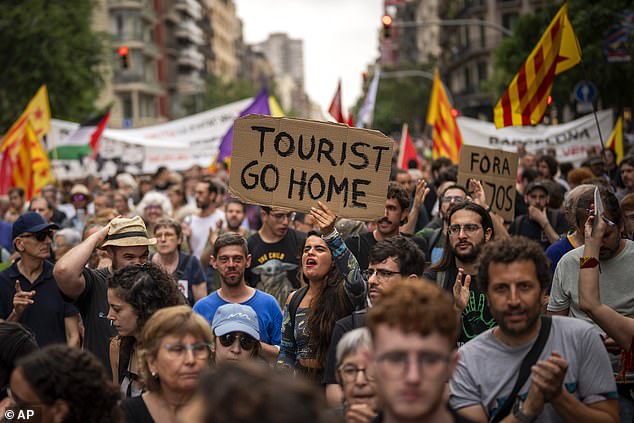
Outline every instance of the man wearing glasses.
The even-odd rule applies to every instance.
[[[260,215],[262,220],[262,226],[257,232],[248,238],[248,249],[253,258],[247,271],[246,278],[250,286],[270,286],[274,288],[283,284],[291,284],[294,289],[299,287],[296,270],[299,264],[300,251],[306,239],[306,233],[294,230],[290,226],[296,214],[285,210],[261,207]],[[276,297],[281,304],[285,304],[286,298],[278,298],[275,289],[264,290]]]
[[[488,211],[474,202],[462,202],[454,205],[448,212],[445,246],[442,257],[424,275],[446,290],[453,293],[456,306],[462,313],[462,325],[458,342],[462,345],[493,326],[495,322],[490,313],[485,293],[481,290],[475,279],[476,269],[476,263],[483,246],[492,239],[494,234],[493,223]]]
[[[458,333],[458,319],[451,298],[434,284],[417,280],[407,279],[391,284],[368,313],[367,324],[372,336],[372,348],[369,359],[373,364],[376,387],[384,408],[374,422],[471,422],[449,408],[445,394],[446,384],[452,375],[458,361],[455,341]]]
[[[368,286],[368,304],[371,305],[380,298],[384,290],[394,283],[403,278],[417,278],[422,275],[425,258],[424,254],[412,240],[402,236],[397,236],[376,243],[370,251],[369,259],[370,263],[368,269],[362,271],[362,275]],[[342,391],[336,379],[336,353],[339,342],[344,335],[354,329],[364,326],[366,318],[367,308],[337,321],[333,330],[324,373],[323,382],[326,386],[326,393],[329,404],[336,406],[341,403]]]
[[[20,216],[13,225],[12,232],[13,245],[20,258],[8,268],[0,273],[0,319],[22,323],[33,331],[39,345],[43,346],[54,343],[66,343],[71,346],[80,347],[79,330],[76,317],[79,312],[75,307],[63,300],[53,276],[53,264],[48,261],[54,229],[60,228],[55,224],[49,223],[37,212],[27,212]]]

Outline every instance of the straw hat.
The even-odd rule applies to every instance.
[[[110,223],[110,227],[105,241],[100,247],[113,246],[120,246],[124,247],[129,246],[147,246],[156,244],[156,238],[148,238],[146,227],[141,217],[137,216],[131,218],[114,218]]]

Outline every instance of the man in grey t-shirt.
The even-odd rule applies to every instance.
[[[550,280],[547,259],[538,243],[523,237],[514,237],[488,243],[481,252],[478,280],[487,296],[492,314],[499,325],[483,333],[460,348],[458,365],[450,381],[450,406],[464,416],[476,421],[484,423],[498,412],[513,390],[523,358],[531,348],[541,328],[541,306]],[[513,401],[512,412],[501,421],[506,422],[618,422],[617,394],[609,359],[599,337],[590,325],[582,321],[563,317],[553,317],[551,331],[537,362],[531,369],[531,373]]]

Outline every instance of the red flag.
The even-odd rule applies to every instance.
[[[341,80],[339,80],[337,88],[335,95],[332,100],[332,101],[328,110],[332,117],[339,123],[345,123],[345,121],[342,110],[341,91]]]
[[[408,132],[408,125],[405,123],[403,127],[402,135],[400,145],[398,164],[400,168],[405,170],[409,169],[408,163],[413,159],[417,164],[417,168],[419,167],[420,163],[419,159],[411,138]]]
[[[349,112],[348,117],[346,124],[350,127],[355,127],[355,126],[352,113]]]
[[[110,110],[102,118],[99,122],[96,129],[92,134],[90,138],[90,145],[92,152],[91,158],[95,160],[99,150],[99,143],[104,129],[109,119],[110,115]]]

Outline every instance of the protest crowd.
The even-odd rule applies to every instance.
[[[634,255],[634,155],[617,162],[614,152],[608,148],[576,168],[561,166],[549,151],[535,155],[520,149],[512,222],[494,211],[479,179],[458,185],[458,166],[444,157],[402,170],[393,164],[382,217],[372,222],[338,218],[324,202],[311,204],[309,213],[243,203],[228,195],[228,173],[210,174],[199,166],[180,173],[162,167],[153,175],[135,176],[124,173],[105,181],[91,176],[46,187],[28,202],[19,187],[0,198],[2,265],[0,280],[0,408],[7,423],[20,410],[34,409],[43,422],[522,422],[631,422],[634,416],[634,360],[631,350],[634,333],[634,290],[629,286]]]

